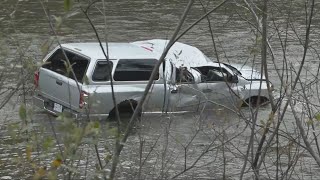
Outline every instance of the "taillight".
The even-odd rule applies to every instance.
[[[34,84],[35,88],[38,88],[39,82],[39,71],[35,71],[34,74]]]
[[[80,96],[79,104],[79,108],[83,108],[86,104],[86,101],[85,101],[89,95],[90,94],[84,91],[81,91]]]

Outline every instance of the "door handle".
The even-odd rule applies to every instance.
[[[62,85],[62,81],[60,81],[56,80],[56,84],[60,85],[61,87]]]
[[[203,89],[202,92],[205,93],[210,93],[214,90],[210,89]]]

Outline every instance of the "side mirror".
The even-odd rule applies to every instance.
[[[229,76],[228,81],[232,83],[238,83],[239,82],[238,77],[237,75],[231,75],[233,76]]]
[[[171,91],[169,91],[173,94],[178,93],[180,89],[181,86],[179,85],[175,85],[171,87]]]

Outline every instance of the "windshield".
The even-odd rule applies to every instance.
[[[229,69],[233,71],[234,74],[238,75],[242,75],[242,74],[239,70],[232,66],[228,64],[224,63],[223,64],[229,68]]]

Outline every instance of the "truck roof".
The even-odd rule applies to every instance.
[[[177,67],[181,66],[196,67],[208,65],[208,63],[213,62],[197,48],[183,43],[177,42],[175,42],[171,47],[166,56],[166,59],[174,63]],[[151,39],[153,40],[149,40],[132,42],[132,44],[142,47],[156,54],[158,54],[159,58],[169,43],[169,40],[159,39]]]
[[[158,56],[154,53],[147,50],[136,45],[128,43],[108,43],[108,47],[109,57],[111,59],[158,59]],[[68,43],[62,44],[62,47],[78,52],[93,59],[105,59],[105,56],[103,52],[99,43],[97,42],[89,42],[87,43]],[[105,51],[105,53],[107,53],[106,48],[106,43],[102,43],[102,45]]]

